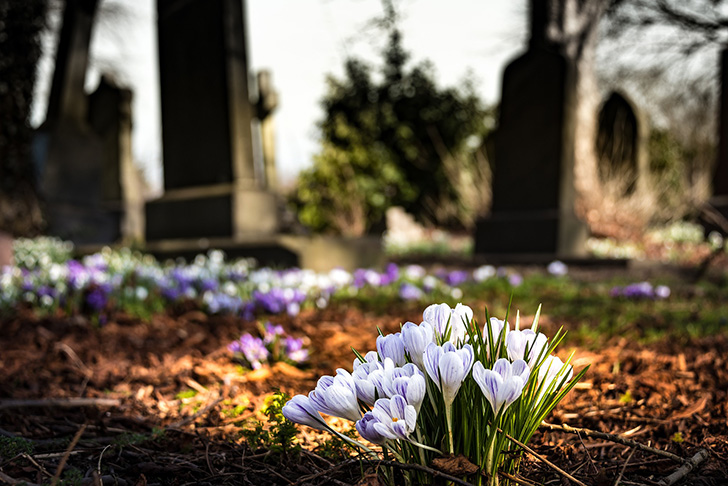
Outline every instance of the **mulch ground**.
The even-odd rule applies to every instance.
[[[305,311],[295,318],[270,317],[295,336],[308,336],[313,357],[309,367],[302,370],[282,364],[242,374],[225,347],[245,331],[254,332],[255,324],[235,318],[207,316],[187,305],[145,322],[119,314],[99,329],[83,318],[38,318],[25,311],[0,321],[0,484],[51,484],[59,475],[63,484],[167,485],[378,484],[370,468],[323,452],[325,437],[306,429],[299,436],[304,452],[296,453],[250,449],[240,431],[257,418],[266,396],[279,389],[290,394],[309,392],[321,374],[332,374],[337,367],[352,368],[352,346],[361,351],[373,349],[377,325],[386,333],[397,330],[401,321],[420,321],[421,308],[406,304],[383,315],[340,305],[321,311]],[[678,484],[728,484],[728,339],[723,335],[678,343],[667,340],[644,346],[619,338],[604,343],[598,351],[576,349],[575,368],[592,365],[585,379],[547,420],[556,423],[611,433],[687,459],[702,451],[706,458]],[[682,464],[651,451],[584,434],[542,429],[531,439],[533,448],[565,471],[588,485],[612,485],[619,476],[622,484],[658,485]],[[575,484],[528,454],[519,473],[535,484]],[[542,323],[550,336],[556,326],[546,317]],[[564,359],[570,350],[568,344],[559,352]]]

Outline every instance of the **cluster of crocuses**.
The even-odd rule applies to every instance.
[[[513,327],[505,320],[485,317],[487,323],[482,329],[474,319],[472,309],[462,304],[452,308],[445,304],[433,304],[425,309],[421,324],[406,322],[397,333],[377,336],[376,351],[356,355],[352,372],[339,368],[334,376],[322,376],[310,394],[294,396],[283,408],[283,413],[289,420],[340,435],[344,440],[352,441],[330,428],[321,413],[351,420],[362,438],[382,448],[378,449],[353,441],[355,445],[370,454],[392,454],[397,460],[427,465],[437,454],[461,454],[480,467],[489,484],[499,484],[499,471],[514,473],[521,453],[508,436],[526,444],[544,418],[577,382],[586,370],[574,376],[570,357],[566,363],[552,353],[563,337],[561,330],[550,340],[538,330],[538,311],[530,328],[520,330],[518,314]],[[415,482],[427,481],[427,477],[416,477]]]
[[[256,337],[248,333],[244,333],[241,338],[228,345],[228,349],[233,353],[234,357],[238,359],[251,369],[259,369],[265,364],[280,361],[296,364],[302,364],[308,360],[309,352],[304,346],[304,340],[300,338],[295,338],[287,334],[281,325],[275,325],[267,321],[265,324],[259,324],[260,330],[263,337]]]
[[[636,300],[644,299],[651,300],[658,300],[667,299],[671,293],[669,286],[661,285],[653,286],[650,282],[644,281],[642,282],[634,283],[624,286],[616,286],[611,289],[610,294],[613,297],[621,297]]]

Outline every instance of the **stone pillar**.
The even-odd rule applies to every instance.
[[[264,189],[262,174],[256,174],[253,156],[251,123],[253,111],[248,92],[248,73],[243,3],[239,0],[157,0],[164,177],[164,196],[146,205],[146,240],[185,239],[224,237],[244,239],[247,234],[274,233],[278,226],[275,196]]]
[[[275,128],[273,112],[278,107],[278,93],[274,90],[272,82],[272,76],[269,70],[262,70],[257,74],[258,88],[257,118],[260,120],[260,129],[264,171],[266,187],[275,194],[278,190],[278,180],[275,155]]]
[[[478,221],[475,234],[475,254],[521,259],[549,259],[581,256],[585,254],[586,227],[575,215],[574,161],[577,69],[571,58],[563,54],[564,48],[549,35],[556,2],[543,2],[535,0],[531,2],[532,37],[528,51],[509,64],[504,72],[499,124],[495,135],[492,208],[489,217]]]

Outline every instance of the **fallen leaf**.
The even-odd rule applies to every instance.
[[[448,456],[437,458],[432,461],[431,466],[436,469],[450,475],[454,476],[471,475],[477,473],[480,468],[468,460],[465,456],[461,455],[453,456],[448,454]]]

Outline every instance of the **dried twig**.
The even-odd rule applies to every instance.
[[[85,431],[86,427],[85,423],[76,433],[72,439],[58,465],[56,472],[51,481],[51,486],[56,486],[60,478],[61,474],[70,455],[72,451],[78,442]]]
[[[515,483],[519,484],[523,486],[535,486],[535,484],[526,480],[523,478],[518,477],[502,471],[498,473],[499,475],[504,477]]]
[[[76,398],[60,398],[38,399],[22,399],[16,400],[14,399],[0,400],[0,409],[31,407],[50,407],[69,408],[93,406],[102,407],[100,406],[116,407],[120,406],[122,402],[118,399],[106,398],[85,398],[80,397]]]
[[[619,486],[619,484],[627,467],[627,466],[636,450],[635,448],[632,448],[630,453],[627,459],[623,465],[614,483],[614,486]]]
[[[497,430],[503,433],[508,439],[529,453],[549,466],[560,474],[564,477],[580,486],[588,486],[554,464],[544,457],[536,452],[532,449],[516,439],[507,434],[500,429]]]
[[[623,437],[619,435],[602,432],[589,429],[572,427],[568,425],[555,425],[542,422],[542,426],[550,430],[566,432],[574,434],[583,434],[589,437],[603,439],[622,444],[623,445],[639,449],[658,455],[669,458],[677,462],[684,463],[685,459],[669,452],[654,448],[632,440]]]
[[[709,457],[709,452],[705,449],[700,449],[693,457],[689,459],[680,467],[667,477],[661,480],[657,484],[660,486],[671,486],[683,479],[688,474],[708,457]]]
[[[361,462],[367,465],[375,467],[381,466],[388,467],[393,467],[404,470],[413,470],[423,472],[428,474],[435,478],[440,478],[461,486],[473,486],[472,484],[456,477],[428,467],[417,464],[402,463],[394,461],[359,459],[350,459],[339,463],[330,468],[311,475],[299,478],[293,485],[296,486],[306,483],[339,469],[346,467],[352,464]]]

